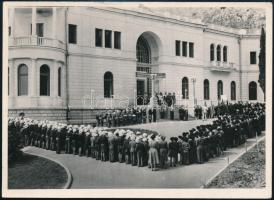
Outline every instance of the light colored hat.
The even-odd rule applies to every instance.
[[[149,135],[147,133],[142,133],[144,134],[141,136],[146,137]]]
[[[148,140],[145,136],[142,140],[144,142],[146,142]]]
[[[111,137],[113,136],[113,133],[109,131],[108,133],[107,131],[108,136]]]

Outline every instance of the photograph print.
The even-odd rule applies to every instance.
[[[164,197],[168,198],[197,197],[223,198],[228,197],[262,198],[271,197],[272,107],[272,3],[192,3],[100,2],[38,2],[4,2],[3,18],[3,121],[2,189],[4,197]]]

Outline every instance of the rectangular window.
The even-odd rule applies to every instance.
[[[102,38],[103,38],[102,34],[102,32],[103,34],[102,29],[97,29],[96,27],[95,32],[95,40],[96,42],[95,43],[96,47],[102,47]]]
[[[121,32],[119,32],[115,31],[114,34],[114,48],[117,49],[121,49]]]
[[[176,56],[180,56],[180,41],[178,40],[175,41],[175,46]]]
[[[78,43],[77,42],[77,25],[69,24],[69,43],[74,44]]]
[[[187,57],[187,43],[188,42],[184,41],[182,43],[182,56]]]
[[[39,37],[44,37],[44,33],[43,35],[44,31],[44,24],[42,23],[36,23],[36,35]],[[30,25],[30,35],[32,35],[32,22]]]
[[[112,48],[112,31],[108,30],[105,30],[105,48]]]
[[[11,34],[11,26],[9,26],[8,29],[8,36],[12,35]]]
[[[36,33],[38,37],[44,37],[43,33],[44,33],[43,29],[44,31],[44,24],[42,23],[37,23],[36,26]]]
[[[189,57],[192,57],[193,59],[194,55],[194,43],[190,42],[189,43]]]
[[[250,52],[250,64],[256,64],[256,52]]]

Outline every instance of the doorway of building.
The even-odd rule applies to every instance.
[[[144,104],[145,92],[145,81],[143,80],[137,80],[137,105],[142,105]]]

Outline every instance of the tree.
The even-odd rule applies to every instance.
[[[264,93],[264,100],[265,98],[265,31],[263,27],[262,26],[260,40],[260,45],[259,62],[259,81],[258,79],[259,84],[262,89]]]

